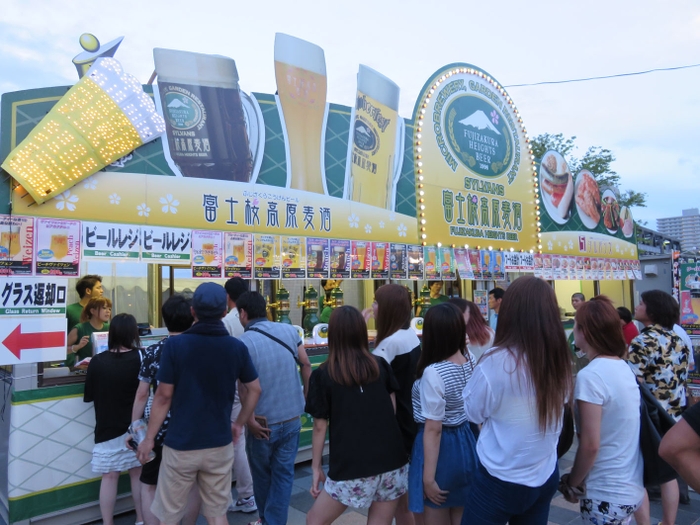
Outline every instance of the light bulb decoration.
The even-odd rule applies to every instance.
[[[1,166],[40,204],[47,201],[139,147],[159,137],[165,130],[164,120],[157,114],[153,100],[144,92],[138,80],[123,71],[119,62],[112,58],[99,58],[87,74],[67,92],[19,145],[8,156]]]

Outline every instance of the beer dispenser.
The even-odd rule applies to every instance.
[[[421,309],[417,317],[425,317],[426,313],[431,306],[430,297],[430,290],[426,282],[421,289],[419,295],[418,304],[420,305]]]
[[[305,313],[302,324],[306,337],[311,337],[314,326],[320,322],[318,315],[318,309],[319,305],[318,298],[318,293],[311,284],[306,290],[304,294],[304,301],[298,301],[297,306],[305,308]]]
[[[291,310],[290,299],[289,301],[290,293],[281,282],[275,295],[276,301],[275,303],[270,303],[269,306],[276,309],[276,322],[292,325],[289,315]]]
[[[344,293],[340,287],[336,286],[331,290],[330,295],[330,300],[324,300],[323,306],[329,306],[334,309],[344,305]]]

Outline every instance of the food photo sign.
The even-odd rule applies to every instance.
[[[558,151],[550,150],[543,155],[538,168],[538,179],[540,191],[540,201],[541,243],[543,252],[560,255],[622,259],[638,259],[634,221],[629,207],[620,205],[618,192],[615,188],[599,186],[593,174],[586,168],[572,174],[564,157]]]

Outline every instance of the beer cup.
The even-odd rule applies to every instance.
[[[0,257],[14,258],[20,251],[20,236],[19,232],[4,231],[0,233],[0,247],[4,248],[0,252]]]
[[[250,182],[253,166],[253,157],[250,148],[235,61],[227,57],[156,48],[154,54],[161,104],[165,119],[167,139],[170,155],[184,177],[189,177]]]
[[[51,234],[50,249],[53,253],[55,259],[60,260],[64,258],[68,255],[68,236],[64,234]]]
[[[350,168],[347,194],[351,200],[368,204],[382,208],[391,209],[392,205],[395,182],[396,143],[398,126],[399,87],[388,78],[369,67],[360,64],[357,79],[357,90],[354,121],[352,125],[352,152],[348,164]]]
[[[210,265],[216,258],[215,246],[214,243],[202,243],[202,253],[205,264]]]
[[[295,189],[322,194],[326,194],[325,185],[324,163],[322,158],[325,140],[323,133],[326,110],[326,96],[327,86],[325,58],[322,48],[303,40],[278,32],[275,37],[274,55],[276,80],[281,112],[285,128],[288,147],[288,187]]]
[[[232,241],[232,254],[235,259],[237,266],[246,266],[246,248],[244,240],[236,239]]]
[[[376,254],[377,262],[376,260],[375,270],[380,271],[386,270],[384,266],[385,262],[386,248],[386,243],[376,243]]]
[[[367,243],[362,242],[358,242],[356,246],[357,259],[353,263],[353,267],[360,270],[365,269],[366,256],[367,250]]]

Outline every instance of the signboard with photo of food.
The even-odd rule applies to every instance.
[[[539,166],[538,177],[540,190],[541,216],[540,214],[542,252],[572,256],[607,257],[625,259],[637,259],[637,253],[634,222],[631,210],[626,206],[621,206],[616,188],[599,185],[594,173],[584,168],[573,174],[566,160],[558,151],[550,150],[543,155]]]

